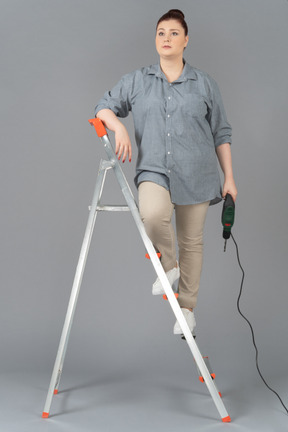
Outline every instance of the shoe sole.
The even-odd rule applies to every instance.
[[[186,339],[184,335],[185,334],[181,334],[181,339],[186,341]],[[192,332],[192,335],[195,340],[196,338],[196,334]]]

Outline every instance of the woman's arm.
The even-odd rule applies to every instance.
[[[131,162],[132,156],[132,152],[131,143],[128,132],[126,128],[123,124],[117,117],[112,110],[108,109],[102,109],[97,113],[97,117],[102,121],[107,128],[115,132],[115,144],[116,142],[115,151],[116,155],[118,155],[118,160],[120,160],[122,153],[123,155],[122,162],[126,162],[125,161],[128,154],[129,162]]]
[[[237,195],[237,190],[234,179],[233,175],[231,150],[230,143],[225,143],[216,147],[216,151],[219,162],[222,170],[224,174],[224,182],[222,196],[225,197],[228,192],[231,196],[235,202]]]

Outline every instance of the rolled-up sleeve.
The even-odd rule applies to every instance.
[[[103,109],[109,109],[113,111],[115,115],[121,118],[127,117],[131,108],[130,97],[129,90],[131,86],[130,84],[131,78],[129,74],[122,77],[120,81],[110,90],[105,92],[104,96],[98,103],[95,108],[95,117],[99,111]]]
[[[210,125],[214,140],[215,147],[225,143],[232,143],[232,129],[229,123],[228,123],[222,99],[217,83],[210,77],[209,83],[210,91],[211,108],[208,117]]]

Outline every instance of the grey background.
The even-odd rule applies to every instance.
[[[158,61],[154,45],[155,26],[159,17],[171,7],[183,9],[188,23],[190,39],[184,58],[191,64],[208,72],[219,84],[229,120],[233,127],[233,164],[239,193],[234,231],[246,275],[241,307],[253,325],[259,350],[260,367],[269,384],[279,392],[287,405],[287,396],[287,215],[287,70],[288,2],[284,0],[182,0],[175,1],[97,0],[0,0],[1,60],[1,198],[1,360],[0,427],[6,431],[48,431],[57,430],[84,431],[145,431],[236,430],[287,431],[287,416],[275,396],[267,390],[257,374],[249,327],[235,309],[241,277],[231,239],[224,255],[220,220],[222,205],[209,209],[205,235],[205,257],[197,312],[197,341],[202,354],[209,356],[232,423],[223,426],[205,385],[200,383],[187,345],[172,334],[174,317],[167,303],[151,296],[151,285],[156,277],[152,266],[144,257],[144,249],[130,215],[113,214],[99,215],[84,277],[65,363],[59,394],[53,401],[50,418],[44,421],[41,417],[66,311],[100,159],[105,156],[95,132],[88,124],[97,100],[125,73]],[[104,196],[107,202],[123,202],[115,180],[108,177]],[[134,161],[123,168],[132,186],[136,150],[134,145]],[[129,118],[124,120],[133,139],[133,123]]]

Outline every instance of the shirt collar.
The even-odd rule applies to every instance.
[[[186,81],[189,79],[195,80],[197,79],[197,75],[192,66],[190,66],[184,59],[184,67],[181,76],[174,82],[181,82]],[[154,75],[157,77],[161,78],[165,78],[165,76],[161,69],[160,64],[160,63],[150,66],[148,73],[150,75]]]

